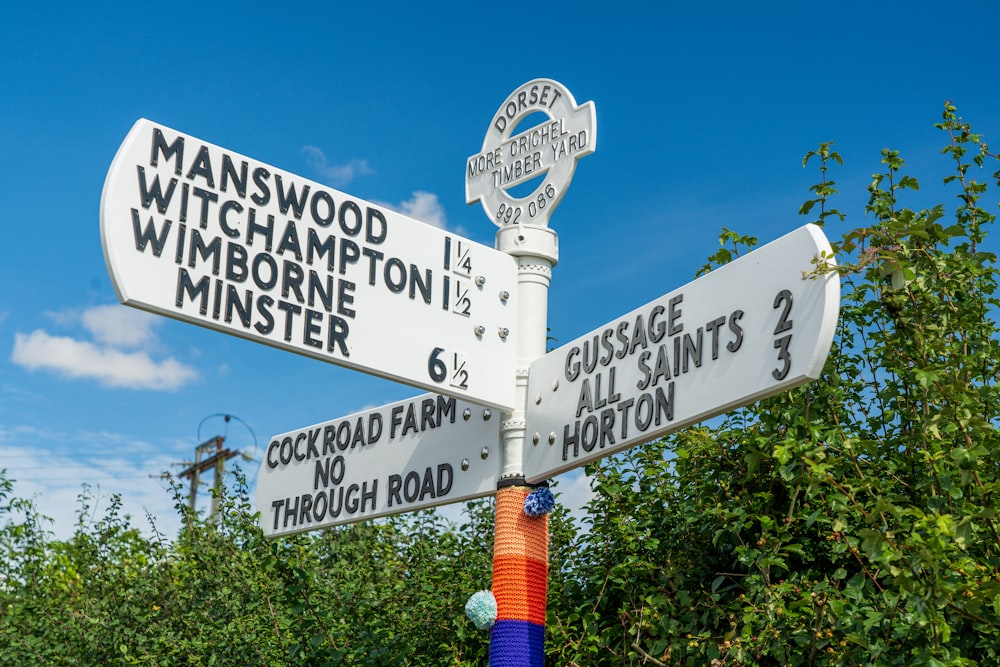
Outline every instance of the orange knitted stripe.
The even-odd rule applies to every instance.
[[[546,563],[548,562],[548,516],[530,517],[523,513],[524,499],[531,490],[525,487],[510,487],[498,490],[497,495],[495,527],[494,557],[509,556],[522,556]]]
[[[493,583],[492,590],[497,602],[497,620],[517,620],[533,622],[541,625],[545,625],[547,581],[547,564],[522,557],[512,556],[495,558],[493,565]]]

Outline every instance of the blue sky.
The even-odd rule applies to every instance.
[[[34,496],[60,537],[71,532],[82,484],[88,484],[102,505],[116,492],[141,526],[147,509],[167,534],[177,528],[171,500],[157,475],[191,459],[199,439],[225,434],[228,446],[258,457],[245,465],[252,479],[269,436],[416,395],[419,390],[197,327],[118,306],[102,255],[98,216],[102,184],[115,151],[140,116],[492,246],[495,229],[478,205],[464,204],[464,160],[479,150],[490,119],[507,94],[528,80],[546,76],[567,85],[579,102],[594,101],[599,129],[597,151],[580,161],[571,187],[551,220],[561,247],[549,299],[549,325],[556,340],[568,341],[687,282],[712,251],[723,226],[770,241],[808,221],[796,214],[818,172],[801,164],[804,153],[832,140],[846,163],[832,173],[843,193],[837,205],[849,218],[829,236],[863,223],[864,190],[885,146],[898,149],[925,187],[908,203],[915,207],[954,200],[938,186],[948,164],[937,156],[945,137],[932,127],[949,98],[975,127],[1000,146],[1000,88],[995,84],[999,9],[994,2],[970,1],[951,8],[921,1],[908,3],[619,3],[544,5],[518,11],[493,3],[319,3],[283,7],[270,3],[23,5],[7,10],[0,32],[0,190],[5,238],[0,256],[0,462],[20,495]],[[579,503],[585,486],[578,475],[567,475],[561,487]]]

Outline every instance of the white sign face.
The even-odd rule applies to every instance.
[[[276,537],[495,494],[500,465],[498,447],[500,416],[488,409],[439,395],[430,394],[275,436],[270,440],[258,475],[256,496],[262,530],[267,537]]]
[[[565,193],[573,176],[577,159],[595,151],[597,138],[596,113],[593,101],[577,106],[571,93],[563,85],[548,79],[536,79],[521,86],[509,95],[494,116],[479,153],[468,158],[466,172],[466,198],[469,205],[480,200],[486,213],[498,227],[514,224],[546,226],[550,215]],[[513,131],[523,119],[536,111],[546,114],[549,120],[512,136]],[[540,183],[530,195],[517,198],[508,193],[508,189],[542,176]]]
[[[817,257],[832,263],[831,247],[819,227],[806,225],[540,358],[530,365],[524,470],[527,481],[536,482],[818,378],[830,350],[839,312],[839,277],[832,271],[818,278],[803,276],[815,269]]]
[[[354,369],[506,410],[514,403],[516,262],[508,255],[303,178],[142,119],[135,124],[118,151],[108,173],[101,200],[101,233],[106,263],[120,300],[125,304]]]

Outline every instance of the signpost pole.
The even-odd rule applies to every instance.
[[[526,482],[524,465],[529,401],[529,371],[532,364],[546,354],[548,295],[552,269],[558,258],[557,234],[548,228],[548,220],[569,186],[578,159],[593,152],[596,146],[596,113],[592,101],[578,106],[569,90],[551,79],[533,79],[514,90],[494,114],[480,152],[467,159],[466,203],[480,202],[489,218],[499,227],[495,248],[517,259],[517,327],[513,410],[505,413],[501,428],[501,473],[497,485],[492,593],[496,601],[496,618],[490,630],[490,667],[541,667],[544,663],[544,640],[548,567],[548,500],[536,503],[540,495],[529,498],[532,486]],[[521,121],[538,112],[549,118],[518,133]],[[533,182],[537,184],[530,195],[516,196],[507,190]]]
[[[499,229],[496,248],[516,257],[518,264],[518,293],[515,410],[506,414],[501,426],[501,475],[497,485],[492,590],[497,602],[497,617],[490,631],[490,667],[506,666],[541,667],[544,663],[544,640],[548,567],[548,515],[527,516],[523,506],[531,488],[525,481],[523,470],[528,394],[528,369],[531,363],[544,355],[547,336],[547,301],[552,267],[558,262],[556,233],[548,228],[513,225]]]

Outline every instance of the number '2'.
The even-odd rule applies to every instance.
[[[773,304],[773,309],[783,308],[773,334],[778,334],[791,331],[793,322],[789,317],[793,302],[792,293],[786,289],[780,291],[775,297]],[[790,370],[791,360],[789,349],[793,334],[789,333],[774,340],[773,346],[778,352],[778,361],[782,363],[782,367],[772,370],[772,375],[777,381],[785,378]]]

